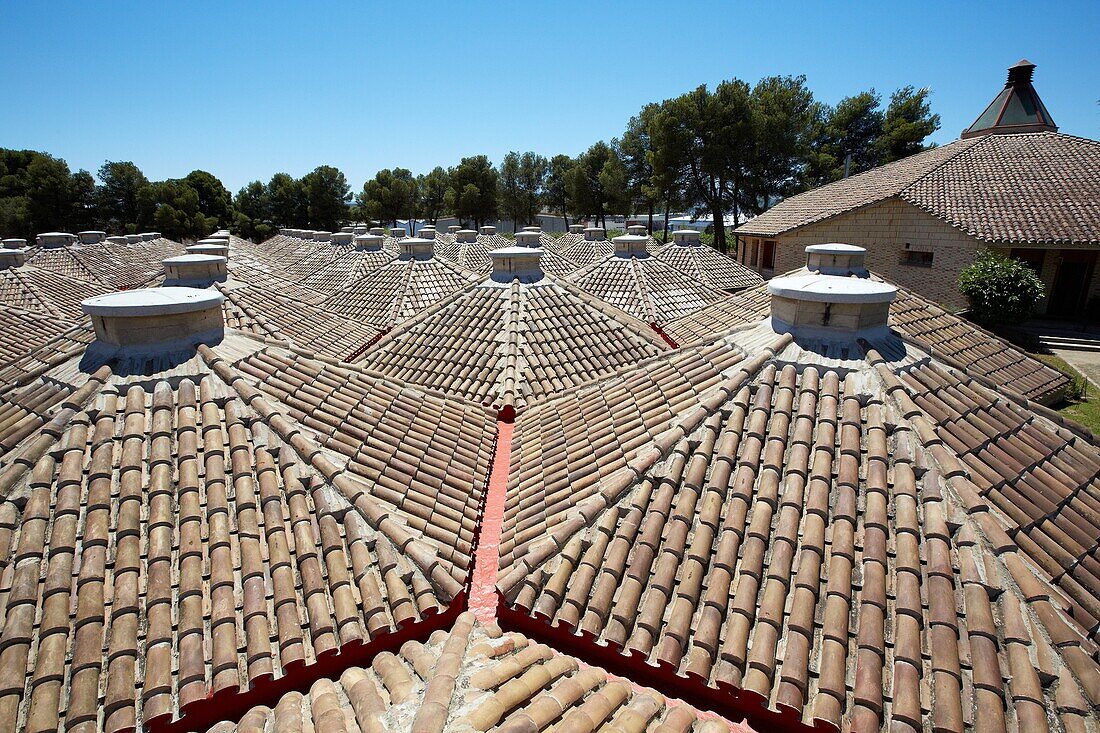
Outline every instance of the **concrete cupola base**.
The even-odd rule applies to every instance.
[[[497,231],[495,226],[486,225],[481,227],[479,231],[482,236],[492,236],[496,235]]]
[[[584,227],[583,232],[585,241],[606,241],[606,230],[601,227]]]
[[[580,224],[572,224],[568,226],[568,232],[572,234],[583,234],[585,229],[584,225]]]
[[[615,256],[623,258],[645,258],[649,256],[647,247],[649,240],[647,236],[629,235],[623,235],[613,239]]]
[[[187,254],[180,256],[169,258],[162,261],[165,271],[165,279],[161,286],[174,286],[205,287],[215,282],[223,282],[228,278],[227,259],[223,256],[203,254]]]
[[[776,278],[768,281],[768,290],[771,296],[771,319],[773,328],[778,332],[791,332],[798,336],[821,337],[852,337],[887,332],[890,305],[897,295],[896,286],[868,279],[813,273]]]
[[[369,251],[373,252],[382,250],[384,239],[383,235],[365,234],[355,236],[355,249],[358,251]]]
[[[77,235],[81,244],[99,244],[106,240],[106,232],[102,231],[80,231]]]
[[[424,261],[431,260],[434,256],[434,252],[435,240],[416,237],[417,238],[404,238],[399,242],[400,254],[400,259],[405,260],[411,260]]]
[[[468,243],[476,242],[478,234],[477,231],[468,229],[460,229],[455,234],[457,242]]]
[[[0,271],[23,266],[26,263],[27,255],[25,248],[5,248],[0,250]]]
[[[201,343],[213,344],[220,342],[224,334],[224,319],[222,313],[223,295],[217,291],[183,287],[162,287],[118,292],[91,298],[82,302],[82,310],[91,317],[96,335],[96,341],[104,345],[123,348],[143,353],[174,350],[186,345]]]
[[[807,255],[806,270],[823,274],[844,276],[869,277],[869,273],[865,265],[866,249],[855,245],[840,243],[829,243],[806,246]]]
[[[50,249],[64,247],[72,245],[77,239],[76,235],[70,233],[56,232],[39,233],[36,237],[36,241],[39,247]]]
[[[685,229],[672,232],[672,240],[675,245],[682,246],[700,246],[701,242],[700,234],[697,230]]]
[[[529,248],[535,248],[540,246],[541,240],[541,233],[536,231],[522,231],[515,234],[515,241],[517,246]]]
[[[546,278],[540,265],[543,251],[540,247],[513,246],[490,251],[492,266],[491,280],[496,283],[508,284],[518,279],[521,283],[528,284],[536,283]]]

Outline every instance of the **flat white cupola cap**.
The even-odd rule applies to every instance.
[[[342,226],[340,232],[341,233],[354,233],[355,227],[353,226]]]
[[[496,234],[496,226],[487,225],[480,228],[480,234],[486,236],[491,236]]]
[[[491,279],[496,282],[509,283],[517,279],[524,283],[532,283],[544,279],[544,274],[541,268],[542,249],[538,247],[518,246],[513,246],[494,250],[489,252],[492,263],[492,272]]]
[[[895,299],[898,290],[893,285],[868,279],[814,273],[772,279],[768,283],[768,290],[771,296],[771,316],[776,330],[821,329],[855,332],[867,329],[885,327],[888,321],[890,303]]]
[[[226,257],[209,254],[187,254],[169,258],[162,261],[165,271],[165,283],[188,283],[207,285],[216,281],[224,281],[228,275]]]
[[[407,232],[405,228],[401,227],[395,227],[390,229],[390,233],[391,237],[396,238],[403,238],[407,236]]]
[[[145,232],[140,234],[142,241],[152,241],[157,238],[158,238],[158,234],[153,232]]]
[[[22,266],[26,263],[27,255],[26,249],[20,248],[4,248],[0,250],[0,270]]]
[[[536,247],[540,246],[541,238],[541,231],[524,230],[515,235],[516,244],[522,247]]]
[[[385,229],[382,227],[370,227],[368,233],[372,235],[376,235],[385,236]]]
[[[631,225],[626,228],[627,233],[631,235],[646,236],[648,235],[648,228],[644,225]]]
[[[402,239],[399,243],[401,259],[406,260],[412,259],[424,261],[432,259],[434,255],[435,240],[431,239],[427,239],[416,237]]]
[[[326,242],[330,241],[332,234],[326,231],[313,231],[313,240],[319,242]]]
[[[457,241],[467,243],[476,241],[478,235],[477,231],[468,229],[459,229],[455,234]]]
[[[118,292],[86,299],[82,303],[82,308],[92,319],[98,341],[119,346],[150,346],[182,341],[213,343],[220,341],[224,331],[224,319],[222,313],[223,294],[215,291],[184,287],[161,287]]]
[[[46,248],[64,247],[73,243],[76,239],[76,235],[70,233],[56,232],[39,233],[36,238],[39,246]]]
[[[449,225],[447,228],[448,233],[455,234],[460,231],[461,227],[457,225]]]
[[[185,248],[188,254],[195,254],[212,255],[227,258],[229,253],[228,248],[224,243],[220,242],[216,244],[198,244],[189,246]]]
[[[105,241],[114,244],[127,244],[128,240],[126,236],[122,235],[112,236],[106,237]]]
[[[355,236],[355,248],[360,251],[378,251],[382,249],[384,241],[383,235],[369,234],[362,234]]]
[[[143,241],[143,240],[140,234],[126,234],[125,237],[128,243],[133,244],[139,243]]]
[[[6,238],[1,241],[4,249],[19,249],[27,246],[27,240],[22,238]]]
[[[92,231],[80,231],[77,235],[81,243],[86,244],[95,244],[103,242],[106,237],[106,232],[102,231]]]
[[[832,275],[865,277],[869,275],[865,265],[866,249],[855,245],[840,243],[827,243],[806,246],[807,256],[807,270]]]
[[[641,258],[648,257],[648,251],[647,247],[649,240],[647,236],[631,235],[623,235],[613,239],[615,255],[618,257],[632,257]]]
[[[701,241],[699,232],[691,229],[674,230],[672,233],[673,242],[678,245],[685,246],[693,246],[700,245]]]
[[[583,233],[585,227],[581,224],[570,224],[567,230],[571,233]]]
[[[536,226],[531,225],[522,227],[521,231],[526,232],[541,232],[541,226]]]
[[[585,227],[583,230],[585,240],[592,241],[606,241],[606,230],[601,227]]]
[[[434,227],[430,226],[426,226],[421,228],[417,236],[421,238],[428,239],[435,239],[437,235],[437,231]]]
[[[345,245],[351,243],[354,235],[351,231],[343,231],[331,234],[331,242],[334,244],[341,244]]]

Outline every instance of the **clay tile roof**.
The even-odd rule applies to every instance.
[[[750,268],[708,246],[679,246],[670,243],[657,252],[656,258],[666,263],[692,278],[720,290],[735,292],[757,285],[762,281],[760,275]]]
[[[458,395],[497,409],[521,409],[530,402],[574,388],[621,367],[659,354],[669,347],[649,326],[590,297],[568,284],[547,278],[534,285],[498,283],[489,279],[474,288],[462,292],[386,335],[359,360],[364,366],[398,379]]]
[[[6,427],[14,404],[26,415],[45,417],[0,463],[0,660],[9,683],[0,688],[0,729],[50,730],[88,724],[107,732],[161,724],[185,714],[210,715],[223,700],[434,615],[462,593],[485,466],[493,435],[488,417],[382,380],[371,381],[236,336],[152,376],[102,367],[90,374],[72,373],[72,364],[58,365],[47,382],[60,392],[52,395],[37,385],[6,393],[0,411]],[[17,434],[3,430],[0,445]]]
[[[578,639],[577,647],[608,651],[702,685],[760,711],[755,721],[839,731],[1011,729],[1047,724],[1084,731],[1100,700],[1096,557],[1100,545],[1096,493],[1100,444],[1000,395],[892,338],[833,346],[777,335],[765,324],[722,340],[747,352],[712,388],[670,403],[661,386],[639,382],[681,357],[671,353],[618,378],[633,382],[629,400],[610,393],[598,419],[580,419],[571,395],[535,408],[516,424],[506,527],[498,586],[508,609]],[[515,470],[530,440],[550,441],[557,456],[589,456],[553,496],[547,469],[559,470],[542,450],[543,477]],[[661,413],[658,431],[639,432],[630,416],[647,400],[674,410],[671,419]],[[547,436],[554,413],[563,427]]]
[[[610,255],[599,259],[573,273],[567,278],[579,288],[647,323],[662,324],[724,299],[726,294],[699,281],[655,257],[629,258]]]
[[[911,290],[898,286],[898,295],[891,305],[889,324],[896,332],[925,350],[976,376],[1004,385],[1030,399],[1047,402],[1060,396],[1070,381],[1066,375],[1028,354],[1016,346],[968,321],[945,310]],[[735,327],[756,323],[770,315],[770,299],[766,284],[743,291],[712,305],[662,325],[662,330],[674,341],[682,345],[709,338]]]
[[[686,733],[729,733],[731,725],[701,714],[685,704],[673,704],[654,690],[631,685],[567,656],[560,655],[516,632],[502,633],[499,628],[476,625],[471,613],[460,615],[450,633],[436,632],[426,642],[408,641],[395,651],[380,653],[368,667],[350,667],[335,680],[320,679],[305,693],[291,692],[270,706],[251,709],[237,725],[224,723],[211,728],[208,733],[227,733],[231,731],[284,730],[344,731],[357,733],[384,730],[386,720],[400,719],[402,728],[424,733],[451,731],[573,731],[577,733],[601,730],[658,731]]]
[[[393,260],[350,283],[323,300],[323,307],[329,311],[369,323],[385,330],[420,313],[425,309],[475,282],[478,278],[474,274],[439,257],[428,260]]]
[[[0,304],[46,313],[76,321],[84,317],[79,304],[85,299],[113,291],[112,287],[101,283],[67,277],[57,273],[28,265],[22,267],[0,271]]]
[[[889,198],[899,197],[983,242],[1020,245],[1100,244],[1100,142],[1052,132],[1009,135],[987,135],[954,142],[787,199],[735,230],[738,234],[774,236]]]

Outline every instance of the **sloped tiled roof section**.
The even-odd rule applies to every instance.
[[[1069,377],[1012,344],[968,321],[945,310],[910,290],[898,286],[897,298],[891,303],[889,324],[895,331],[925,350],[973,375],[988,379],[1028,398],[1042,402],[1058,397],[1069,383]],[[770,296],[764,284],[735,294],[724,300],[663,325],[662,330],[675,342],[682,345],[708,339],[736,327],[757,323],[770,315]]]
[[[311,435],[327,453],[317,456],[326,477],[339,476],[348,486],[342,490],[353,502],[366,501],[395,509],[391,523],[424,544],[437,559],[424,562],[443,573],[448,588],[464,580],[469,566],[481,501],[495,439],[495,423],[491,415],[479,406],[427,392],[382,377],[326,363],[280,349],[266,347],[231,366],[223,362],[219,367],[226,378],[243,381]]]
[[[238,287],[220,285],[216,287],[227,297],[223,305],[229,326],[248,332],[285,340],[296,346],[333,359],[346,360],[364,348],[379,335],[379,330],[375,327],[278,293],[252,286]]]
[[[708,246],[703,245],[691,246],[682,246],[672,243],[660,250],[655,257],[694,279],[715,288],[729,292],[737,292],[758,284],[763,280],[760,275],[750,268]]]
[[[760,708],[764,720],[796,722],[826,730],[1047,730],[1048,718],[1065,730],[1088,730],[1100,693],[1100,673],[1086,609],[1049,576],[1029,547],[1005,534],[1014,522],[965,477],[947,439],[940,437],[894,373],[921,362],[898,341],[882,345],[895,362],[851,344],[847,359],[824,359],[814,367],[797,344],[780,341],[745,363],[720,385],[689,400],[672,426],[644,439],[623,468],[615,452],[586,452],[602,473],[593,488],[562,500],[569,519],[528,538],[519,551],[504,555],[499,587],[510,607],[643,663],[655,665]],[[539,511],[540,492],[509,486],[516,516]],[[609,414],[606,426],[586,426],[595,445],[622,425]],[[1031,427],[1050,441],[1059,431],[1038,421]],[[1071,566],[1050,565],[1060,575],[1077,571]]]
[[[668,347],[650,327],[585,295],[571,286],[545,279],[536,285],[522,285],[517,281],[505,286],[490,280],[443,303],[424,318],[414,320],[390,333],[362,357],[363,365],[393,377],[471,399],[493,409],[521,409],[530,402],[571,389],[613,370],[659,354]]]
[[[985,243],[1018,245],[1100,244],[1100,142],[1052,132],[1011,135],[992,135],[960,140],[787,199],[737,229],[738,234],[775,236],[882,200],[897,196]]]
[[[441,610],[461,587],[429,550],[371,496],[362,496],[364,484],[326,463],[320,447],[235,373],[214,351],[203,346],[203,357],[184,364],[173,379],[116,377],[104,366],[70,397],[62,409],[0,469],[4,611],[0,653],[5,684],[0,690],[0,727],[7,730],[97,729],[114,732],[170,721],[190,710],[238,693]],[[382,462],[392,467],[400,462],[388,454]]]
[[[75,321],[83,319],[80,304],[83,300],[112,291],[112,287],[99,282],[70,278],[54,272],[30,266],[23,266],[0,272],[0,303],[50,314]]]
[[[653,256],[638,258],[611,255],[580,269],[568,278],[577,287],[647,323],[662,324],[724,299],[726,294],[699,281]]]
[[[748,729],[712,718],[704,718],[685,704],[672,705],[658,693],[611,678],[600,669],[581,665],[576,659],[556,653],[518,633],[502,633],[499,628],[476,626],[471,613],[461,615],[450,633],[438,631],[425,643],[409,641],[396,654],[385,652],[376,657],[369,668],[353,667],[343,672],[337,681],[321,679],[305,694],[292,692],[270,707],[255,707],[237,724],[221,723],[207,733],[224,733],[265,730],[342,731],[354,733],[388,730],[410,730],[416,733],[442,733],[446,731],[569,731],[580,733],[604,730],[675,733],[726,733]],[[387,721],[397,721],[397,727],[387,727]]]
[[[370,251],[351,250],[342,254],[323,266],[305,275],[300,281],[303,285],[327,294],[331,294],[391,261],[395,256],[386,250]]]
[[[387,330],[399,323],[413,317],[450,295],[472,284],[479,278],[472,273],[438,257],[427,260],[394,260],[370,272],[331,295],[323,301],[323,308]]]

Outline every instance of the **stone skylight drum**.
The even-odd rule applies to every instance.
[[[165,283],[184,285],[199,285],[204,286],[217,281],[224,281],[227,277],[227,259],[222,256],[207,254],[187,254],[163,260],[165,272]]]
[[[118,292],[90,298],[82,302],[82,310],[92,318],[97,340],[115,346],[148,346],[191,339],[208,343],[215,343],[221,340],[224,329],[222,310],[223,294],[214,291],[183,287],[162,287]]]
[[[811,274],[777,278],[768,282],[768,291],[771,296],[771,317],[777,331],[805,328],[854,332],[883,327],[887,324],[890,304],[897,295],[897,288],[890,284],[867,279]]]
[[[841,243],[827,243],[807,246],[805,250],[807,254],[807,269],[812,272],[817,272],[830,275],[868,277],[868,272],[865,265],[866,249],[858,246]]]
[[[76,236],[70,233],[55,232],[39,233],[36,238],[38,246],[45,248],[57,248],[69,246],[76,240]]]

